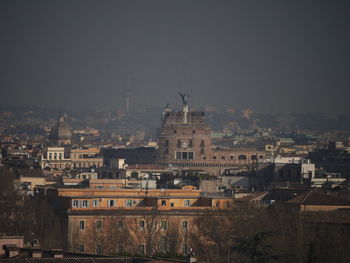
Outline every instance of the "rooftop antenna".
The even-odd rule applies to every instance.
[[[131,87],[131,75],[129,74],[127,74],[126,87],[124,91],[125,91],[125,106],[126,114],[129,115],[130,111],[130,103]]]
[[[188,69],[188,63],[185,59],[184,61],[183,68],[183,78],[182,89],[185,93],[189,93],[189,86]]]

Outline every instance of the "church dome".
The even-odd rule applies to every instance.
[[[51,138],[50,138],[53,142],[54,144],[59,145],[66,145],[71,144],[71,141],[72,133],[71,133],[69,125],[62,114],[60,114],[57,120],[57,122],[56,126],[52,129]]]

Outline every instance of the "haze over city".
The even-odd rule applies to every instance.
[[[124,103],[124,93],[129,73],[131,93],[131,110],[144,105],[164,106],[167,102],[180,107],[177,97],[178,90],[190,94],[191,107],[213,106],[220,109],[231,108],[249,108],[259,112],[318,112],[334,114],[350,114],[348,103],[350,78],[349,65],[350,60],[349,9],[350,5],[347,1],[278,1],[73,1],[10,1],[0,2],[0,73],[0,104],[13,105],[40,105],[65,109],[121,108]]]
[[[350,29],[350,1],[298,0],[240,0],[93,0],[56,1],[38,0],[0,0],[0,263],[88,263],[238,263],[350,263],[350,258]]]

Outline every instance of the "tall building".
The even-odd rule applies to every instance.
[[[264,152],[250,149],[218,149],[213,147],[211,141],[211,131],[205,120],[205,113],[200,111],[191,111],[189,108],[188,95],[180,93],[183,103],[183,107],[181,111],[177,111],[167,108],[162,112],[162,125],[159,137],[159,146],[158,163],[161,165],[170,165],[182,170],[201,170],[212,174],[216,174],[226,169],[241,166],[245,166],[257,162],[258,159],[264,159]]]

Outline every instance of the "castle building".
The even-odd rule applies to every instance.
[[[189,111],[188,96],[180,93],[183,103],[183,109],[179,112],[168,108],[163,111],[162,116],[162,125],[159,137],[159,145],[158,164],[162,165],[175,167],[181,170],[201,170],[213,174],[217,174],[226,169],[247,166],[256,163],[259,159],[263,159],[265,152],[248,149],[220,149],[212,147],[211,138],[211,131],[205,120],[205,113],[200,111]]]

